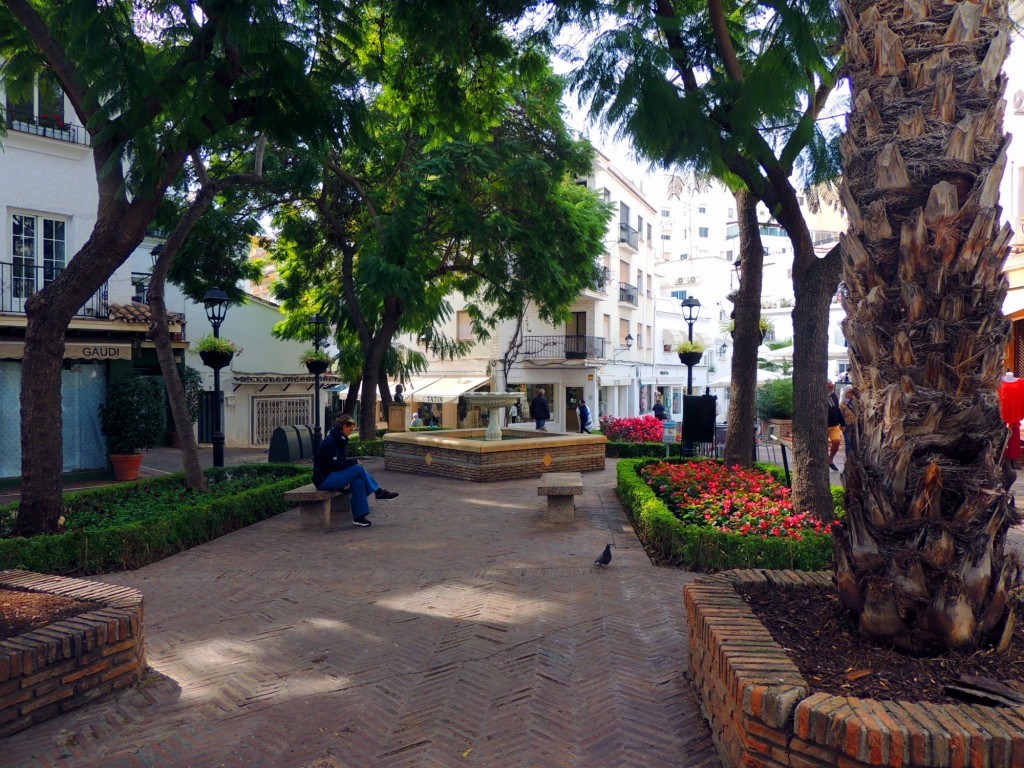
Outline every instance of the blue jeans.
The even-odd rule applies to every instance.
[[[544,428],[547,419],[543,419],[537,418],[539,419],[535,419],[536,426],[536,430],[540,430]]]
[[[334,472],[327,476],[321,484],[318,490],[333,491],[340,491],[346,486],[351,486],[350,491],[351,495],[350,500],[352,514],[354,520],[368,515],[370,511],[367,498],[381,487],[365,469],[359,464]]]

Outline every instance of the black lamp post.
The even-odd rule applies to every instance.
[[[321,366],[311,367],[314,375],[314,406],[315,410],[314,417],[313,447],[315,451],[320,444],[322,435],[320,405],[320,376],[322,372]],[[314,314],[307,321],[312,327],[314,350],[319,351],[328,324],[327,320],[318,314]]]
[[[218,467],[224,467],[224,449],[225,437],[223,431],[223,408],[222,395],[220,387],[220,370],[231,358],[227,360],[213,365],[208,362],[214,373],[214,398],[215,402],[212,440],[213,450],[213,466]],[[219,288],[214,288],[204,295],[203,300],[208,320],[212,326],[214,338],[219,338],[219,329],[226,316],[229,300],[227,294]]]
[[[699,317],[701,305],[700,301],[694,297],[689,296],[681,301],[684,318],[688,325],[688,341],[692,343],[693,339],[693,326]],[[687,394],[692,396],[692,368],[694,363],[688,361],[687,365],[688,371]]]

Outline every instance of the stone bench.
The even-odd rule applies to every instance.
[[[350,515],[350,495],[347,490],[339,491],[320,491],[311,483],[284,493],[284,499],[289,502],[298,503],[300,511],[300,526],[304,528],[321,528],[325,530],[331,529],[331,519],[332,513],[336,515]]]
[[[545,521],[553,523],[570,523],[574,521],[574,496],[582,494],[583,490],[582,475],[578,472],[553,472],[543,474],[538,488],[538,495],[547,496],[548,503],[545,515]]]

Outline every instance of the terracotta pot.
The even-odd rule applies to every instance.
[[[198,353],[206,366],[218,370],[227,366],[233,358],[233,352],[205,351]]]
[[[326,361],[320,360],[313,360],[306,363],[306,367],[309,373],[314,374],[322,374],[328,370],[330,364]]]
[[[109,458],[113,467],[115,478],[119,481],[129,481],[138,480],[143,454],[139,453],[132,454],[111,454]]]
[[[703,356],[703,352],[686,352],[682,353],[677,353],[680,361],[683,364],[691,367],[698,364]]]

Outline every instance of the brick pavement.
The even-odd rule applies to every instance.
[[[560,766],[720,766],[685,676],[687,630],[681,592],[693,574],[652,567],[614,496],[614,462],[602,473],[587,473],[574,524],[559,526],[543,523],[544,498],[536,495],[536,479],[479,484],[384,472],[381,460],[369,460],[368,468],[402,497],[390,502],[371,501],[373,528],[346,527],[331,534],[300,530],[295,510],[134,572],[98,577],[143,590],[150,676],[139,686],[108,700],[39,725],[3,741],[4,766],[315,766]],[[607,541],[615,544],[612,566],[601,571],[591,563]]]

